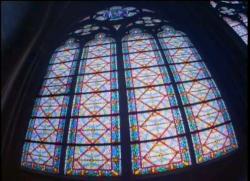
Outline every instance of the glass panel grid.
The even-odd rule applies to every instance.
[[[65,125],[65,119],[53,118],[34,118],[30,120],[28,128],[26,135],[26,140],[36,141],[43,142],[53,142],[60,143],[62,142],[64,123]]]
[[[159,52],[157,51],[150,51],[146,52],[139,52],[128,54],[123,54],[124,65],[125,69],[134,68],[147,67],[159,65],[163,65],[164,63],[164,62]]]
[[[117,67],[116,56],[107,57],[108,56],[104,57],[97,57],[93,59],[89,59],[81,60],[78,74],[83,74],[98,73],[108,71],[112,71],[117,70]]]
[[[68,95],[72,81],[72,75],[74,74],[76,63],[75,61],[79,53],[78,46],[72,38],[62,46],[58,48],[52,56],[42,87],[35,101],[31,117],[25,139],[26,141],[23,146],[23,150],[21,164],[24,167],[35,170],[53,173],[59,173],[61,149],[62,149],[61,143],[63,138],[65,122],[69,100],[69,96]]]
[[[185,167],[191,165],[191,161],[189,153],[189,149],[187,141],[185,137],[176,137],[174,138],[157,141],[148,142],[136,144],[131,144],[132,156],[132,166],[133,174],[137,175],[146,174],[154,174],[162,172],[171,171],[176,169]]]
[[[72,116],[90,116],[103,115],[118,114],[119,112],[119,93],[116,91],[111,91],[113,92],[107,91],[109,92],[100,92],[84,94],[76,95],[75,94],[74,99],[72,111]]]
[[[48,97],[44,97],[38,98],[36,99],[32,114],[33,117],[62,117],[66,116],[68,101],[69,101],[69,97],[67,96],[52,96]]]
[[[68,50],[56,52],[52,55],[52,57],[50,61],[50,64],[62,63],[75,60],[77,59],[79,53],[79,49],[68,49]]]
[[[161,44],[163,49],[169,49],[180,48],[184,48],[193,47],[192,43],[189,40],[188,42],[188,38],[183,36],[177,36],[179,37],[173,36],[169,36],[171,37],[160,38],[159,40]]]
[[[190,130],[193,131],[199,130],[216,126],[216,125],[221,124],[225,122],[230,121],[230,117],[228,113],[225,105],[223,100],[222,99],[218,99],[218,100],[211,101],[193,105],[185,107],[185,111],[189,125]]]
[[[178,108],[174,109],[170,109],[158,111],[156,111],[141,113],[130,114],[129,116],[130,130],[130,135],[131,141],[141,141],[159,139],[164,138],[171,137],[185,133],[180,112]]]
[[[60,156],[61,150],[61,146],[60,146],[52,144],[29,143],[25,142],[23,148],[22,158],[21,165],[27,168],[43,171],[54,173],[59,173]]]
[[[128,104],[129,104],[128,111],[131,112],[143,111],[154,110],[173,107],[177,105],[177,100],[176,100],[174,91],[172,85],[162,85],[164,86],[159,86],[140,88],[133,89],[127,90]]]
[[[221,126],[215,127],[207,130],[194,133],[192,135],[193,146],[195,151],[196,161],[197,163],[201,163],[221,156],[226,154],[234,150],[238,147],[236,138],[234,132],[233,128],[232,123],[228,123]]]
[[[89,46],[85,47],[82,55],[82,58],[87,59],[99,57],[103,57],[113,55],[115,54],[116,46],[115,44],[100,44],[96,46]]]
[[[121,153],[120,146],[116,145],[107,145],[103,146],[68,146],[67,148],[66,157],[65,174],[68,175],[92,176],[117,176],[121,174]]]
[[[69,76],[74,74],[76,65],[76,61],[71,61],[73,62],[66,62],[57,64],[53,64],[49,66],[47,73],[48,74],[44,77],[47,78],[54,78],[58,77]]]
[[[205,80],[200,80],[189,82],[188,82],[177,84],[178,90],[180,94],[182,102],[185,105],[190,104],[197,103],[221,97],[220,93],[213,79],[203,79]]]
[[[181,137],[185,132],[177,102],[175,95],[165,64],[157,47],[155,41],[143,40],[144,41],[123,42],[123,53],[125,69],[125,75],[127,91],[130,132],[132,159],[132,166],[133,174],[138,175],[152,173],[162,172],[191,165],[191,160],[189,155],[189,151],[185,136]],[[168,145],[171,141],[177,141],[171,145],[173,146]],[[134,35],[131,35],[131,40],[133,40]],[[185,148],[182,150],[180,143]],[[137,34],[138,40],[141,34]]]
[[[44,96],[56,95],[61,94],[65,94],[69,93],[70,88],[72,80],[72,77],[55,77],[57,78],[45,79],[41,89],[39,95]]]
[[[197,49],[191,48],[181,48],[179,49],[174,49],[164,50],[165,55],[169,64],[180,63],[186,63],[195,61],[199,61],[202,59],[196,50]]]
[[[82,76],[78,76],[77,79],[76,89],[75,92],[78,93],[82,93],[95,92],[113,90],[118,89],[118,81],[117,72],[104,72],[106,73],[88,74]]]
[[[158,67],[146,67],[128,70],[125,70],[126,82],[127,89],[128,88],[137,87],[141,87],[155,85],[166,84],[170,83],[170,79],[166,68],[165,66],[160,66]]]
[[[103,117],[95,117],[81,118],[71,119],[70,121],[70,125],[68,139],[68,143],[87,144],[108,143],[113,143],[120,142],[120,123],[119,116],[107,116]]]
[[[170,65],[170,68],[174,77],[175,82],[181,82],[188,81],[192,81],[201,79],[211,77],[211,76],[206,67],[204,63],[202,62],[189,62],[187,63]]]
[[[69,175],[92,176],[116,176],[121,175],[121,169],[120,130],[119,105],[118,79],[117,74],[116,46],[111,38],[105,38],[103,34],[97,34],[95,40],[88,42],[84,48],[77,78],[69,128],[68,133],[66,160],[64,168],[64,174]]]
[[[178,37],[169,37],[169,38],[160,38],[160,44],[165,48],[164,52],[170,65],[170,69],[174,77],[175,82],[177,82],[177,86],[182,102],[187,119],[195,154],[196,163],[201,163],[221,156],[237,148],[237,142],[233,132],[233,128],[230,122],[231,121],[225,105],[222,99],[219,91],[215,83],[205,65],[201,60],[201,58],[195,49],[196,48],[186,48],[187,44],[192,45],[188,38]],[[164,31],[157,35],[160,37],[164,34]],[[171,29],[171,33],[176,30]],[[167,35],[169,32],[165,32]]]
[[[156,50],[157,48],[157,46],[155,40],[151,39],[142,39],[144,40],[140,40],[124,42],[122,43],[123,45],[123,52],[124,54],[129,53],[142,52]]]

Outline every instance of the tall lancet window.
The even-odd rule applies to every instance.
[[[217,12],[220,17],[237,33],[245,43],[246,44],[248,44],[248,26],[247,7],[246,2],[242,1],[210,1],[211,6],[216,9]]]
[[[119,128],[119,98],[117,73],[116,50],[116,46],[113,39],[105,37],[105,34],[97,34],[95,40],[88,42],[83,49],[83,54],[78,73],[73,105],[71,116],[67,143],[68,143],[66,156],[65,173],[68,175],[119,175],[121,170],[120,167],[120,150],[119,141],[120,143]]]
[[[167,20],[160,18],[151,10],[132,7],[115,6],[82,19],[68,33],[68,40],[53,53],[41,89],[36,98],[27,129],[22,151],[21,164],[23,169],[51,173],[56,176],[73,178],[108,177],[136,178],[142,175],[169,172],[199,165],[237,150],[238,146],[231,119],[227,110],[223,97],[218,88],[204,61],[185,33],[175,30]],[[240,14],[246,27],[247,21],[244,14]]]
[[[29,124],[23,148],[22,163],[23,166],[38,170],[49,172],[57,173],[59,172],[60,158],[62,147],[65,121],[68,110],[69,94],[72,84],[72,75],[75,73],[76,61],[79,55],[79,46],[73,39],[69,39],[63,46],[58,48],[52,56],[41,90],[37,96]]]
[[[186,138],[182,120],[176,99],[176,96],[165,65],[154,38],[148,34],[144,33],[137,29],[133,29],[128,36],[123,39],[123,52],[126,80],[130,129],[130,133],[132,158],[132,168],[134,174],[143,174],[153,172],[170,170],[186,166],[191,164],[188,145]]]
[[[231,124],[231,120],[221,95],[206,66],[199,55],[197,51],[184,33],[177,31],[170,27],[164,26],[162,32],[158,33],[162,47],[164,48],[164,52],[175,81],[177,84],[178,91],[183,105],[191,134],[195,154],[196,162],[199,163],[218,157],[237,147],[237,143],[235,137],[232,125]]]

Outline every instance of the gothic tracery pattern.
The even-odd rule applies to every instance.
[[[26,134],[21,163],[23,167],[41,171],[70,176],[119,176],[123,175],[122,160],[122,152],[124,148],[121,137],[128,137],[129,145],[126,151],[130,152],[132,167],[130,171],[134,175],[152,174],[170,171],[202,163],[224,155],[236,149],[238,145],[231,120],[221,93],[201,57],[185,33],[166,25],[168,21],[151,16],[153,11],[146,9],[139,10],[133,7],[114,6],[81,20],[81,26],[68,34],[85,43],[78,44],[72,37],[56,50],[52,55],[44,81],[36,98]],[[247,18],[244,13],[240,11],[239,16],[243,24],[227,16],[223,17],[242,38],[247,44],[247,34],[242,26],[247,26]],[[118,41],[108,35],[109,29],[120,31],[124,26],[129,29],[127,34]],[[136,17],[136,21],[124,25],[116,23],[131,17]],[[121,116],[122,101],[126,101],[128,115]],[[130,28],[134,26],[145,27],[145,29],[154,28],[155,36],[139,28]],[[126,121],[129,125],[129,130],[126,135],[121,129]],[[234,10],[220,7],[224,14],[234,14]],[[112,26],[101,26],[98,22],[113,22]],[[217,2],[211,1],[211,5],[217,7]],[[92,36],[91,40],[84,41],[87,36]],[[125,85],[125,89],[122,94],[121,85]],[[122,48],[118,51],[118,44]]]
[[[78,45],[73,39],[69,39],[63,46],[58,48],[52,56],[46,76],[40,92],[36,99],[25,140],[26,141],[23,147],[22,165],[33,169],[55,173],[59,173],[60,157],[62,146],[62,140],[64,129],[65,119],[68,109],[69,96],[68,95],[71,84],[72,77],[69,76],[74,73],[75,65],[75,60],[78,56]],[[51,144],[52,143],[57,143],[57,145]]]
[[[230,122],[231,121],[225,105],[220,93],[214,81],[198,53],[195,49],[192,44],[184,33],[174,30],[172,27],[164,26],[162,28],[162,32],[158,33],[162,47],[164,47],[164,51],[172,73],[177,84],[178,91],[180,95],[187,119],[192,139],[195,152],[196,162],[199,163],[212,159],[227,153],[229,151],[233,150],[238,147],[232,126]]]
[[[105,37],[105,34],[97,34],[96,39],[91,41],[85,45],[81,62],[80,63],[79,72],[76,85],[72,113],[70,122],[68,138],[68,143],[74,144],[67,147],[65,171],[66,175],[98,175],[115,176],[120,175],[121,171],[120,164],[120,145],[113,145],[113,143],[120,143],[119,129],[120,125],[119,110],[118,84],[117,75],[116,50],[115,43],[113,39]],[[101,146],[96,144],[106,144]]]
[[[178,108],[172,108],[178,105],[177,104],[175,94],[166,68],[157,46],[153,37],[147,34],[143,34],[139,29],[133,29],[128,36],[123,39],[123,43],[124,61],[125,67],[130,69],[125,70],[126,81],[128,101],[130,132],[130,140],[139,143],[132,143],[131,147],[132,157],[132,165],[133,173],[137,175],[142,174],[160,172],[168,170],[172,170],[176,168],[180,168],[191,164],[186,136],[176,137],[180,134],[185,133],[183,126],[182,119]],[[160,141],[150,141],[156,139],[164,139]],[[141,141],[147,141],[142,143]]]

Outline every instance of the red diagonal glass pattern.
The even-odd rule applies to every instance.
[[[185,133],[180,114],[179,108],[172,108],[178,106],[173,87],[171,84],[169,76],[162,57],[154,40],[152,39],[142,39],[148,36],[147,34],[143,36],[140,30],[131,30],[132,33],[127,38],[134,41],[123,42],[123,47],[126,84],[127,90],[130,131],[130,138],[132,142],[131,146],[132,158],[132,167],[133,173],[137,175],[151,173],[161,172],[187,166],[191,164],[188,147],[185,136],[181,140],[178,136]],[[138,39],[135,42],[133,38]],[[184,148],[180,147],[181,144]],[[163,141],[158,141],[160,139]]]
[[[22,160],[21,164],[22,166],[37,170],[55,173],[59,173],[59,158],[61,150],[61,146],[50,144],[30,143],[25,143],[23,147]]]
[[[76,64],[76,60],[79,54],[79,49],[75,49],[80,45],[74,42],[74,39],[69,39],[64,45],[60,46],[52,56],[43,84],[34,105],[31,118],[29,124],[24,143],[21,164],[24,167],[40,171],[55,173],[59,173],[60,160],[64,131],[69,100],[69,93],[72,81],[72,76],[74,73]]]
[[[195,150],[195,154],[197,163],[201,163],[205,161],[219,157],[226,154],[227,153],[234,150],[238,147],[236,138],[234,133],[233,128],[231,123],[227,124],[225,124],[221,126],[215,127],[207,130],[192,134],[193,145]]]
[[[174,78],[176,82],[180,82],[196,80],[205,78],[210,77],[210,73],[208,72],[206,67],[204,63],[200,62],[190,62],[181,64],[170,65],[170,68],[173,74]]]
[[[40,95],[54,95],[59,94],[68,93],[71,85],[72,78],[70,77],[56,77],[58,78],[46,79],[44,82],[40,92]]]
[[[237,148],[237,142],[233,132],[233,128],[230,122],[230,118],[219,91],[208,70],[190,41],[184,34],[178,37],[174,36],[176,31],[172,28],[168,27],[164,27],[162,32],[159,33],[160,41],[167,59],[170,64],[170,68],[176,82],[178,82],[177,86],[184,108],[189,127],[189,130],[193,133],[191,135],[195,153],[196,162],[199,163],[221,156]]]
[[[202,130],[200,129],[208,128],[221,124],[227,121],[230,121],[230,118],[226,108],[224,104],[223,100],[219,99],[220,100],[216,100],[202,103],[190,106],[185,107],[185,110],[189,124],[189,127],[191,131]]]
[[[36,118],[30,120],[28,129],[26,135],[26,140],[38,141],[43,142],[61,142],[62,140],[63,130],[65,121],[64,119],[52,118]]]
[[[73,74],[74,73],[75,65],[77,63],[73,62],[63,62],[65,63],[54,64],[49,66],[47,74],[45,78],[52,78],[65,76],[69,76]]]
[[[106,38],[104,34],[97,34],[96,39],[87,43],[83,50],[83,59],[80,64],[75,91],[70,123],[67,142],[71,144],[67,146],[66,162],[64,168],[64,173],[68,175],[80,175],[103,176],[117,176],[121,174],[120,141],[120,136],[119,131],[120,126],[119,111],[119,100],[118,83],[116,61],[116,48],[112,39]],[[96,144],[105,144],[101,146]]]
[[[214,99],[221,96],[213,80],[211,79],[204,79],[206,80],[201,80],[189,82],[178,84],[178,88],[183,104],[189,104],[196,103],[213,99]]]
[[[66,50],[54,53],[50,62],[50,64],[61,63],[75,60],[76,59],[78,55],[78,51],[80,50],[76,49],[66,49]]]

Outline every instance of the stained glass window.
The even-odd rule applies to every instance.
[[[247,24],[248,20],[246,13],[246,7],[247,7],[244,3],[244,1],[210,1],[211,6],[216,9],[219,16],[223,18],[223,19],[241,38],[245,43],[246,44],[248,44],[248,29],[247,31],[248,23]]]
[[[102,33],[96,35],[96,38],[85,45],[79,67],[71,116],[68,135],[68,144],[66,153],[65,174],[68,175],[73,175],[106,176],[117,176],[121,174],[120,128],[119,105],[118,80],[117,75],[116,49],[116,45],[113,39],[106,37]]]
[[[74,74],[76,61],[79,53],[78,44],[73,39],[69,39],[64,45],[58,48],[52,56],[49,67],[42,86],[41,90],[36,99],[29,124],[23,148],[22,159],[21,163],[23,166],[41,171],[45,171],[55,173],[59,173],[60,158],[62,146],[62,140],[65,123],[65,118],[68,111],[69,95],[68,95],[72,80],[71,74]]]
[[[52,54],[43,82],[35,100],[24,142],[21,163],[22,167],[67,176],[113,176],[117,177],[125,175],[129,172],[134,176],[164,172],[168,172],[198,164],[217,158],[235,150],[238,146],[231,119],[221,94],[214,80],[202,58],[185,33],[176,30],[169,26],[161,26],[169,22],[151,15],[153,11],[146,9],[141,10],[131,7],[114,6],[108,9],[97,12],[94,16],[89,16],[81,20],[81,26],[76,27],[68,35],[75,38],[69,39]],[[247,41],[247,34],[243,27],[247,27],[247,18],[243,11],[238,13],[241,23],[229,16],[222,17],[229,22],[246,43]],[[129,29],[125,36],[117,32],[116,40],[107,33],[112,31],[118,32],[125,28]],[[228,14],[234,14],[234,10],[222,8]],[[154,35],[146,32],[149,27],[153,29]],[[217,2],[211,1],[212,7],[217,7]],[[102,26],[103,22],[99,21],[104,21],[111,26]],[[122,23],[120,20],[128,18],[128,22]],[[148,27],[143,30],[135,27],[144,27]],[[128,130],[124,129],[128,123]],[[131,155],[123,159],[122,156]],[[133,23],[129,18],[133,17]],[[241,3],[231,3],[235,5]]]
[[[125,72],[127,92],[130,129],[130,134],[132,158],[132,169],[134,174],[156,173],[183,167],[190,165],[191,163],[186,136],[178,136],[185,133],[181,115],[177,103],[175,93],[162,57],[159,51],[159,49],[153,37],[148,34],[142,32],[138,29],[132,29],[129,34],[124,38],[122,43],[123,47]]]
[[[135,21],[135,24],[140,24],[138,25],[143,24],[147,27],[151,27],[155,26],[163,21],[157,18],[153,18],[148,16],[145,16],[139,19],[140,20]]]
[[[177,85],[179,95],[184,106],[185,113],[191,133],[192,140],[195,153],[196,162],[199,163],[216,158],[229,152],[238,147],[231,122],[231,120],[221,95],[216,85],[204,63],[196,50],[185,34],[177,31],[172,28],[167,26],[162,26],[163,31],[158,34],[159,39],[162,46],[172,74]]]
[[[123,19],[126,17],[131,17],[137,14],[138,14],[139,10],[134,7],[125,7],[117,6],[113,6],[108,9],[104,10],[102,10],[96,13],[93,18],[99,21],[103,21],[107,20],[111,21],[115,21]]]

